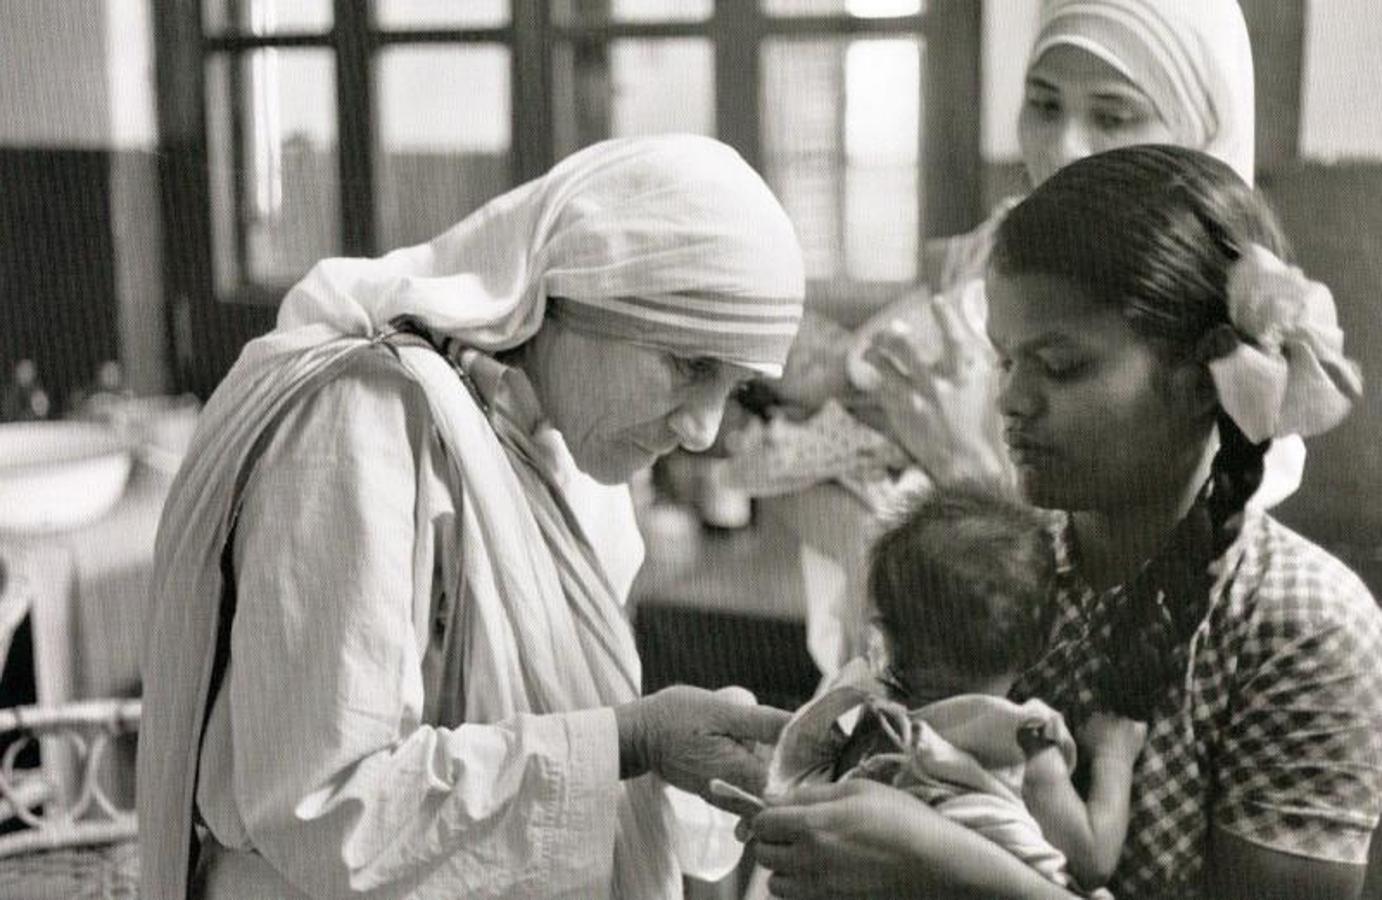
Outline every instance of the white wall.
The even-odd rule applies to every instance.
[[[111,146],[120,149],[153,149],[157,143],[155,87],[155,57],[150,0],[105,0],[106,24],[106,70],[109,89],[108,117]]]
[[[0,5],[0,67],[5,88],[0,93],[0,143],[11,146],[104,147],[108,136],[108,90],[105,65],[103,0],[5,0]]]
[[[1382,159],[1382,9],[1377,0],[1313,0],[1308,5],[1302,97],[1300,151],[1303,156],[1318,159],[1363,158]]]
[[[149,0],[0,0],[0,145],[63,148],[115,148],[152,147],[155,143],[153,60]]]
[[[1016,129],[1016,120],[1021,104],[1027,55],[1035,39],[1040,5],[1036,0],[984,0],[982,44],[982,100],[981,145],[983,158],[987,161],[1017,161],[1019,157]]]

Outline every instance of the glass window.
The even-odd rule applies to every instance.
[[[269,35],[289,33],[321,33],[329,31],[333,24],[332,0],[202,0],[203,20],[206,34],[219,34],[233,32],[254,35]]]
[[[917,274],[919,218],[920,43],[915,39],[856,41],[848,47],[845,60],[845,259],[848,276],[861,280],[912,280]]]
[[[781,16],[845,15],[863,18],[878,18],[921,14],[925,9],[926,3],[922,0],[761,0],[761,7],[768,15]]]
[[[762,122],[765,176],[792,218],[803,246],[808,277],[815,279],[845,278],[866,281],[907,281],[916,278],[920,226],[919,179],[921,43],[910,37],[878,39],[769,40],[763,47]]]
[[[702,39],[620,40],[612,43],[610,49],[611,75],[613,95],[612,114],[612,136],[627,136],[674,132],[689,132],[713,136],[715,132],[714,87],[714,52],[710,41]]]
[[[553,0],[552,9],[554,20],[563,24],[585,23],[596,24],[611,22],[677,22],[700,21],[708,19],[712,13],[714,0]]]
[[[376,202],[379,247],[382,251],[419,242],[437,235],[511,185],[510,152],[511,148],[510,55],[507,47],[496,45],[390,47],[378,55],[376,106],[379,112]]]
[[[767,41],[762,50],[762,89],[761,120],[765,176],[793,220],[804,251],[807,275],[811,278],[828,278],[836,274],[843,237],[839,197],[843,191],[840,126],[844,101],[841,74],[844,48],[840,41]]]
[[[571,45],[556,57],[557,102],[554,107],[558,156],[563,156],[579,148],[607,137],[686,132],[715,136],[714,48],[709,40],[698,38],[615,39],[607,44],[585,42]]]
[[[328,49],[268,49],[233,56],[215,55],[207,63],[207,104],[215,273],[218,292],[223,295],[243,284],[282,285],[296,281],[317,259],[340,253],[338,173],[334,59]]]
[[[508,24],[511,17],[510,0],[374,0],[375,23],[383,29],[411,29],[497,27]]]

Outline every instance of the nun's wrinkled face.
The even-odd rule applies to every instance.
[[[1028,70],[1023,104],[1018,121],[1019,145],[1032,186],[1038,185],[1064,166],[1090,155],[1121,147],[1149,143],[1179,143],[1146,94],[1115,67],[1086,50],[1071,45],[1058,45],[1046,51]]]
[[[747,368],[709,357],[684,357],[656,348],[586,333],[549,318],[532,342],[523,366],[551,423],[563,437],[578,468],[602,484],[620,484],[678,446],[693,451],[707,450],[716,438],[729,394],[756,373]]]

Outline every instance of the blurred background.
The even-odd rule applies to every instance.
[[[96,382],[103,362],[116,361],[125,386],[139,394],[210,393],[247,338],[268,328],[281,293],[321,256],[373,254],[430,237],[510,186],[537,175],[570,151],[607,136],[686,131],[715,135],[739,149],[783,199],[804,243],[813,304],[847,321],[919,279],[922,239],[966,231],[999,199],[1021,188],[1014,125],[1038,4],[1031,0],[162,0],[2,0],[0,15],[0,374],[14,384],[16,363],[27,359],[56,416]],[[1382,22],[1367,0],[1244,0],[1257,62],[1259,180],[1280,211],[1305,267],[1334,286],[1354,351],[1372,372],[1382,363],[1382,325],[1371,309],[1382,285],[1382,68],[1375,63]],[[1326,541],[1382,532],[1382,396],[1375,390],[1349,424],[1317,442],[1307,485],[1286,515]]]
[[[783,200],[805,248],[810,305],[849,325],[921,280],[924,239],[968,231],[1001,199],[1024,189],[1014,128],[1039,4],[1034,0],[0,0],[0,419],[69,421],[79,430],[48,450],[0,448],[0,488],[33,475],[40,454],[79,465],[53,482],[49,509],[21,508],[24,494],[0,493],[0,543],[0,686],[0,705],[138,696],[139,628],[159,510],[195,414],[249,338],[270,329],[281,294],[321,256],[372,255],[431,237],[506,189],[539,174],[574,150],[605,137],[670,132],[713,134],[737,148]],[[1303,268],[1332,286],[1352,352],[1375,382],[1382,370],[1382,19],[1373,0],[1242,0],[1256,59],[1259,183],[1280,213]],[[803,568],[796,549],[742,498],[717,496],[689,516],[667,511],[648,518],[650,559],[636,591],[648,688],[674,680],[750,684],[767,700],[790,706],[816,685],[803,634]],[[1374,388],[1344,426],[1312,442],[1305,486],[1279,511],[1283,519],[1346,558],[1382,596],[1382,391]],[[697,503],[697,473],[676,458],[643,490]],[[129,796],[128,752],[112,789]]]

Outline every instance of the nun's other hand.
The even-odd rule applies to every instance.
[[[874,396],[891,434],[933,480],[943,483],[966,479],[1011,480],[1011,468],[1001,441],[1001,424],[997,410],[994,357],[987,343],[943,297],[932,304],[943,346],[939,358],[929,358],[908,324],[901,321],[876,333],[862,357],[879,372],[880,385]]]
[[[769,807],[749,822],[757,862],[772,872],[768,885],[774,896],[788,898],[879,897],[902,898],[916,895],[918,888],[935,887],[935,881],[922,870],[927,854],[917,843],[925,839],[927,822],[938,815],[915,797],[880,783],[861,779],[806,787],[768,801]]]

